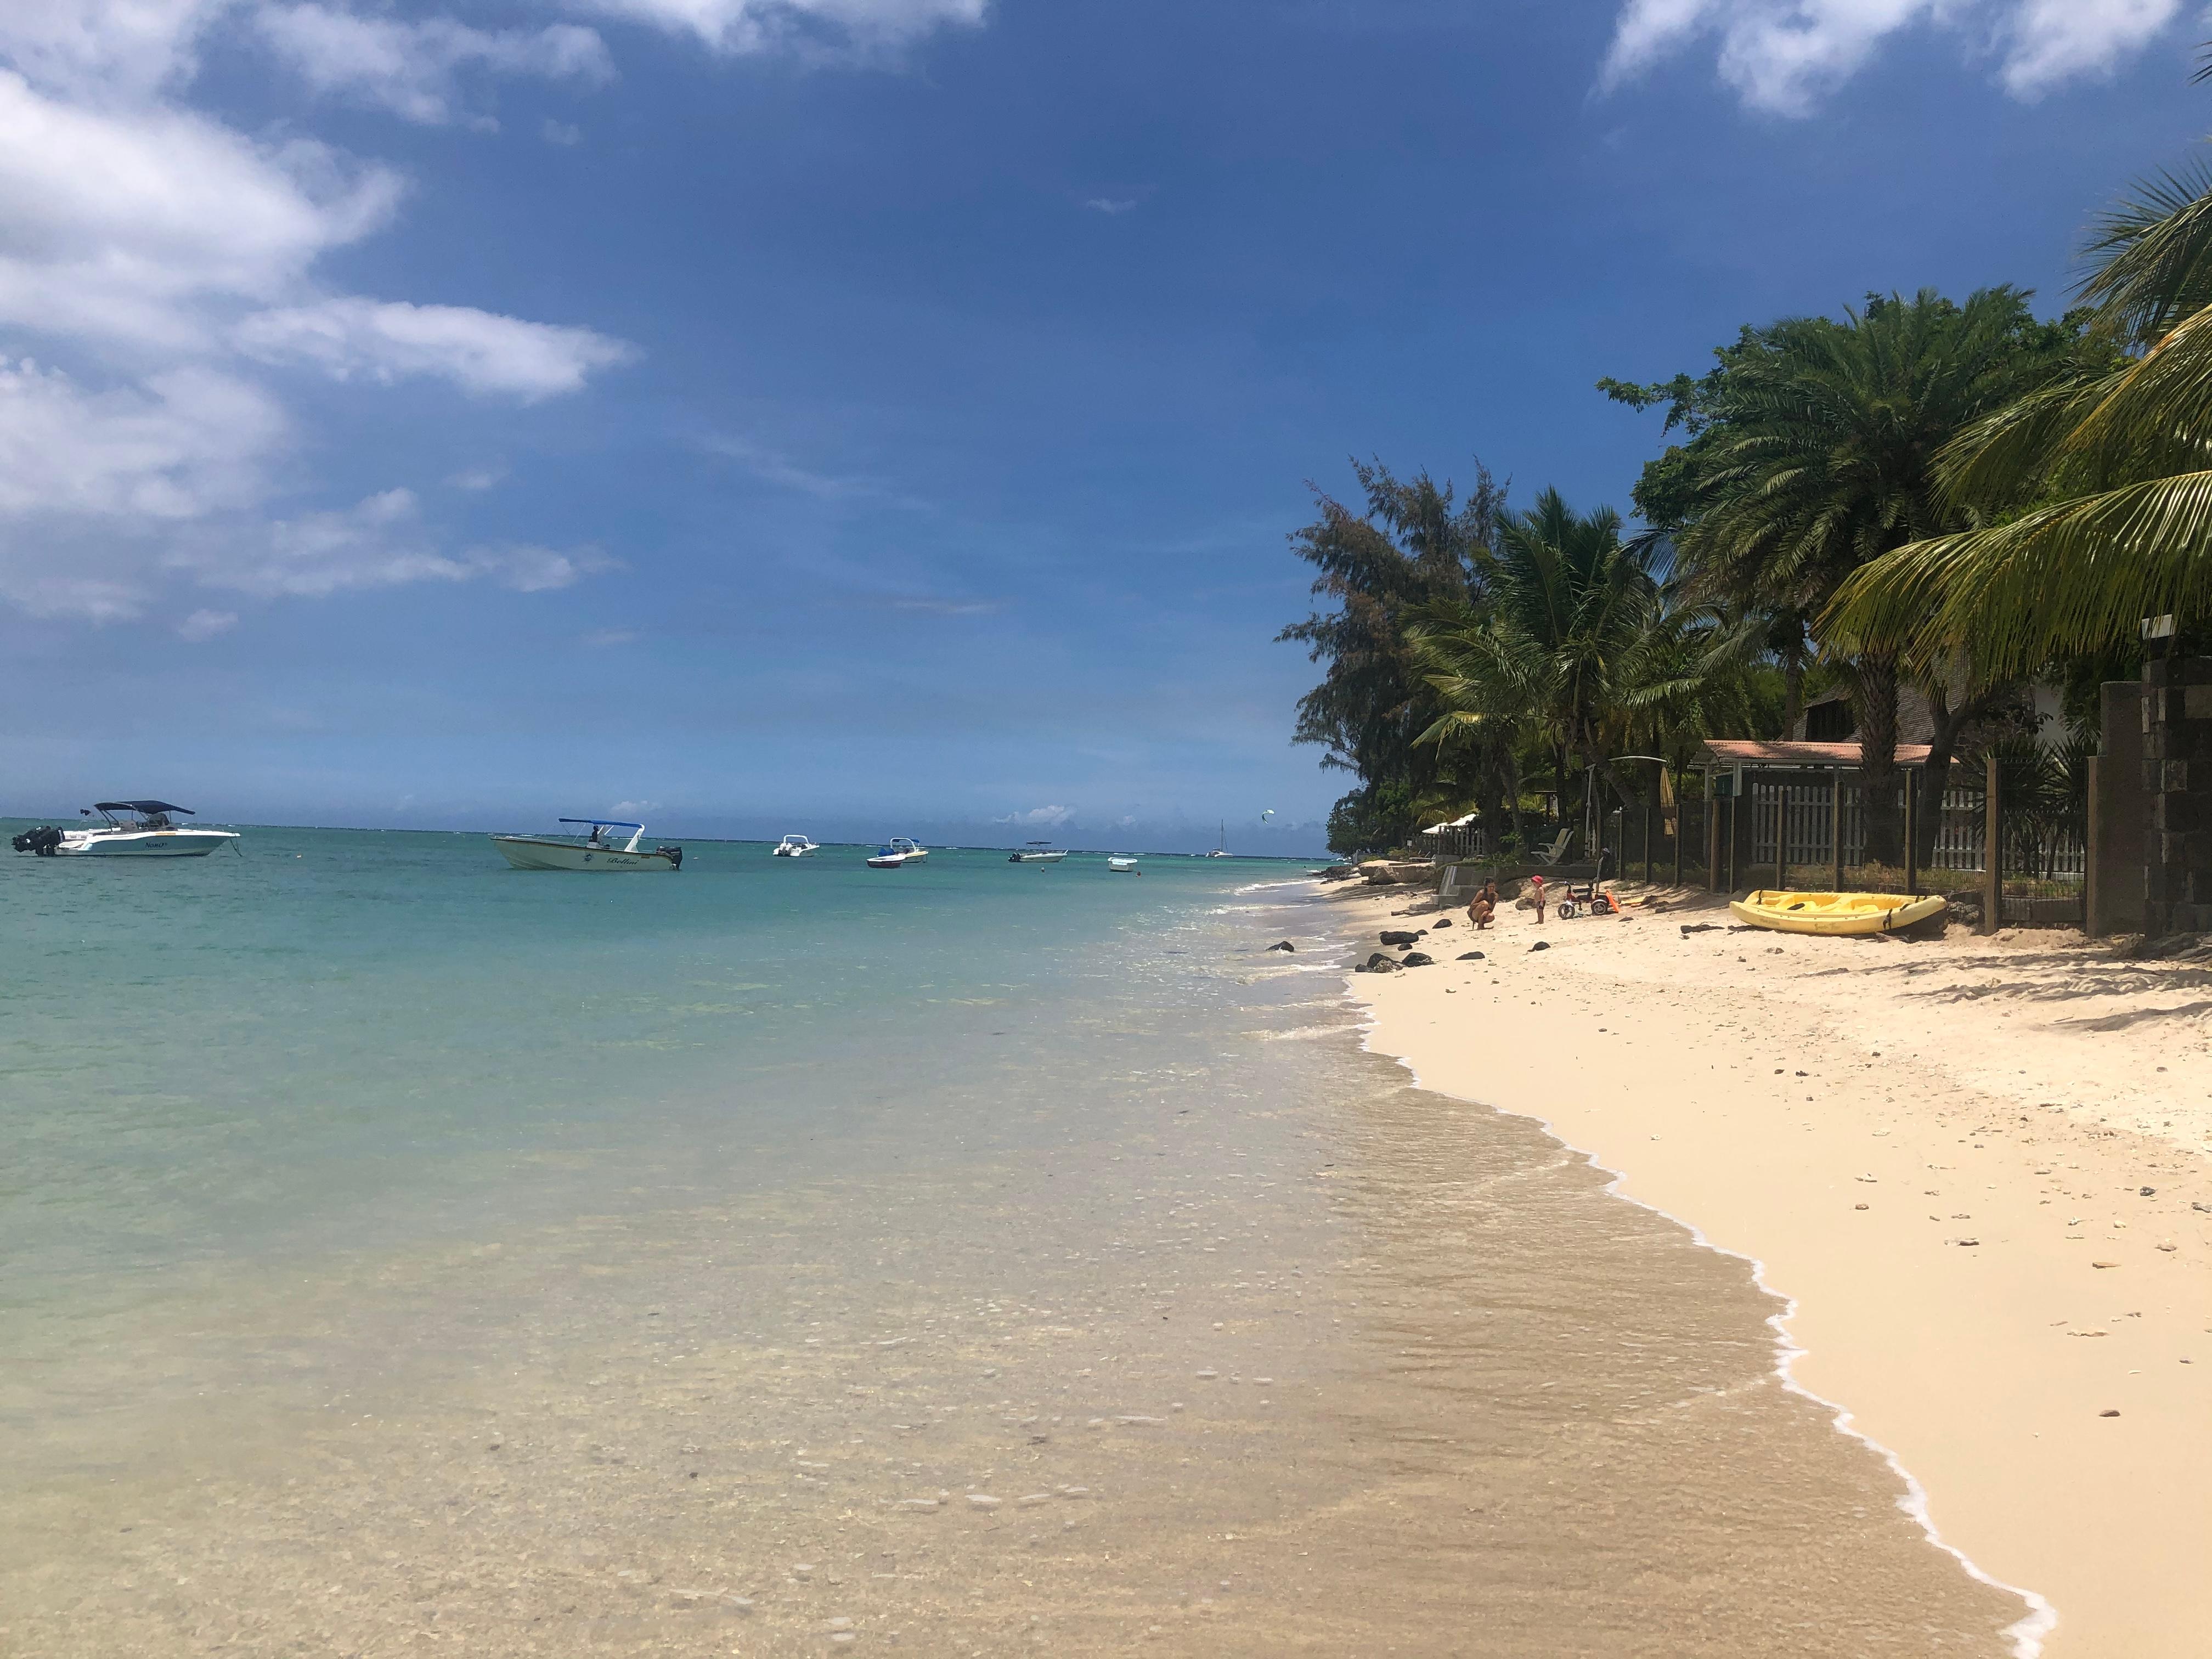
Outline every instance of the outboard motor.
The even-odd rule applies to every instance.
[[[664,845],[655,848],[657,854],[669,857],[672,870],[680,870],[684,856],[682,847]]]
[[[52,827],[41,826],[15,835],[11,844],[15,851],[46,857],[56,856],[62,839],[62,830]]]

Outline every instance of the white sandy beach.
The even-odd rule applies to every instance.
[[[1680,924],[1731,921],[1719,900],[1677,893],[1666,911],[1546,923],[1509,906],[1498,929],[1477,937],[1461,910],[1420,944],[1437,965],[1351,981],[1372,1017],[1371,1045],[1405,1061],[1428,1088],[1536,1119],[1620,1176],[1620,1193],[1680,1218],[1715,1247],[1755,1260],[1767,1287],[1792,1304],[1780,1322],[1793,1381],[1838,1407],[1909,1474],[1937,1536],[1984,1574],[2028,1597],[2016,1649],[2062,1659],[2194,1659],[2212,1646],[2212,969],[2199,963],[2124,961],[2071,933],[2019,932],[1980,939],[1955,926],[1942,941],[1816,939],[1753,931],[1682,933]],[[1382,927],[1434,927],[1436,915],[1399,919],[1411,891],[1363,888],[1340,896],[1364,962]]]

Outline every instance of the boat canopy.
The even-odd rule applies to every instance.
[[[105,812],[125,811],[150,814],[160,813],[180,813],[189,816],[194,815],[192,809],[185,809],[163,801],[148,800],[109,801],[94,803],[93,810]]]
[[[556,820],[562,823],[575,823],[585,824],[595,829],[629,829],[641,831],[644,826],[640,823],[605,819],[562,817]]]

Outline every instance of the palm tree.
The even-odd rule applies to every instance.
[[[1934,460],[1952,439],[2046,379],[2068,334],[2035,321],[2021,290],[2000,287],[1975,293],[1960,307],[1925,289],[1911,299],[1877,297],[1844,320],[1794,319],[1746,337],[1703,397],[1697,510],[1680,532],[1680,547],[1699,592],[1785,617],[1792,611],[1819,615],[1857,570],[1894,550],[1959,526],[1958,510],[1941,486]],[[1869,858],[1886,864],[1901,861],[1902,841],[1895,754],[1900,673],[1917,666],[1894,635],[1872,629],[1855,634],[1847,654],[1828,636],[1821,643],[1850,678],[1860,737]]]
[[[2105,653],[2133,644],[2141,617],[2172,613],[2185,622],[2212,615],[2212,171],[2152,179],[2106,218],[2087,251],[2096,262],[2080,292],[2097,307],[2101,359],[2087,352],[2063,378],[1973,426],[1942,453],[1937,471],[1955,514],[1969,522],[1952,533],[1917,539],[1874,562],[1839,591],[1826,625],[1834,638],[1904,637],[1925,658],[1969,648],[1990,672],[2030,673],[2056,658]]]
[[[1424,744],[1469,747],[1510,777],[1509,799],[1519,800],[1519,752],[1531,745],[1548,753],[1564,792],[1573,772],[1594,767],[1624,801],[1634,793],[1613,771],[1609,757],[1630,746],[1678,745],[1742,714],[1726,687],[1741,685],[1741,668],[1758,647],[1755,629],[1723,629],[1710,611],[1683,605],[1664,580],[1663,543],[1655,537],[1623,543],[1620,517],[1608,507],[1578,515],[1556,490],[1547,490],[1528,513],[1501,520],[1486,592],[1480,605],[1433,608],[1410,633],[1413,651],[1442,712],[1420,737]]]

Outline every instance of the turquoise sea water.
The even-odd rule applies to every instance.
[[[779,1178],[807,1147],[836,1140],[848,1159],[965,1131],[980,1101],[959,1082],[1088,980],[1122,975],[1115,941],[1154,939],[1257,878],[1281,881],[1297,868],[1238,861],[1151,860],[1142,878],[1109,874],[1101,857],[1017,867],[990,851],[937,852],[920,868],[871,872],[853,847],[783,860],[758,843],[695,843],[680,873],[593,878],[510,871],[481,836],[257,829],[236,854],[143,866],[13,858],[0,863],[9,967],[0,993],[0,1080],[12,1153],[0,1174],[0,1250],[16,1264],[9,1302],[87,1312],[209,1263],[374,1247],[550,1215],[647,1182],[662,1201]]]
[[[964,852],[879,873],[853,848],[779,861],[762,844],[696,844],[674,876],[511,872],[481,836],[252,829],[243,854],[145,866],[0,859],[0,1652],[59,1659],[441,1650],[504,1656],[815,1654],[866,1641],[919,1653],[1891,1656],[1997,1652],[2017,1604],[1967,1580],[1896,1506],[1896,1476],[1774,1378],[1770,1297],[1671,1222],[1627,1205],[1534,1126],[1423,1092],[1360,1041],[1340,976],[1354,931],[1294,866],[1154,859],[1141,878]]]

